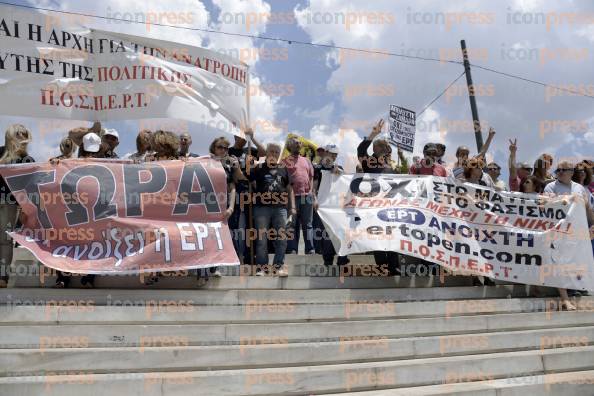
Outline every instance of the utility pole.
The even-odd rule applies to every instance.
[[[482,149],[483,144],[483,140],[482,135],[476,102],[475,95],[476,91],[473,86],[469,59],[467,50],[465,40],[461,40],[461,46],[463,57],[463,61],[464,65],[467,84],[468,89],[469,93],[470,104],[472,113],[475,136],[478,152]]]

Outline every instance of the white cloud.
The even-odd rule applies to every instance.
[[[338,146],[339,150],[339,154],[337,162],[343,166],[346,172],[354,172],[357,164],[357,147],[361,141],[361,139],[354,129],[336,129],[328,125],[321,124],[313,126],[310,132],[310,138],[319,145],[324,146],[330,144],[334,144]]]
[[[471,62],[537,80],[555,84],[594,85],[591,69],[591,50],[586,59],[564,59],[558,56],[543,60],[539,53],[540,48],[587,48],[594,36],[589,28],[579,24],[565,24],[549,28],[544,24],[514,24],[505,20],[510,12],[592,12],[591,5],[573,3],[570,10],[563,1],[523,0],[487,3],[471,0],[462,3],[421,1],[407,3],[379,0],[371,3],[333,0],[310,0],[308,6],[297,8],[298,22],[315,43],[332,43],[339,46],[366,49],[381,49],[413,56],[437,57],[457,60],[461,59],[459,39],[466,38],[471,51]],[[371,125],[377,115],[387,117],[389,105],[394,104],[418,111],[448,85],[463,69],[461,65],[438,63],[392,57],[375,57],[360,52],[355,59],[344,59],[344,52],[333,50],[326,53],[326,64],[331,73],[327,83],[328,90],[342,93],[338,105],[347,121],[355,125]],[[592,148],[592,140],[578,148],[577,142],[559,132],[559,136],[550,135],[544,140],[539,135],[539,124],[544,120],[582,120],[591,117],[591,99],[564,95],[547,99],[543,87],[472,68],[474,85],[489,89],[477,98],[484,140],[490,125],[496,128],[497,134],[489,154],[499,162],[506,161],[508,139],[517,137],[521,157],[530,160],[546,150],[560,156],[574,146],[585,155],[588,147]],[[472,148],[476,147],[467,90],[463,78],[455,84],[461,88],[453,97],[439,99],[417,122],[426,124],[425,128],[417,131],[415,153],[419,153],[428,141],[444,142],[447,147],[446,158],[453,156],[456,147],[463,144]],[[365,30],[346,30],[344,25],[333,23],[310,23],[306,16],[329,11],[333,13],[362,12],[393,12],[396,21],[378,26],[367,25],[374,34],[360,34]],[[490,22],[472,23],[460,16],[470,12],[492,14]],[[451,12],[461,18],[449,27],[440,22],[438,16]],[[533,49],[524,60],[510,57],[508,49],[517,50]],[[452,127],[467,122],[467,128]],[[363,134],[367,133],[365,128],[355,128]],[[582,36],[575,40],[578,31]]]

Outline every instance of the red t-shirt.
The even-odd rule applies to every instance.
[[[309,195],[312,191],[312,187],[311,180],[314,174],[314,169],[309,159],[299,155],[300,156],[288,156],[283,162],[287,169],[294,192],[294,196]]]
[[[417,165],[412,165],[410,168],[409,173],[413,175],[431,175],[436,176],[447,177],[447,171],[445,167],[439,164],[435,163],[430,167],[425,165],[421,164]]]

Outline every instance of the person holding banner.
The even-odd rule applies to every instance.
[[[374,139],[381,134],[384,126],[384,120],[380,119],[377,124],[373,126],[372,131],[368,137],[364,138],[357,148],[357,154],[363,173],[383,173],[404,174],[408,173],[408,162],[400,149],[398,149],[398,156],[400,161],[400,165],[396,164],[391,158],[392,153],[392,149],[389,143],[386,139]],[[370,157],[368,153],[369,146],[373,144],[373,153]]]
[[[136,146],[137,152],[130,154],[125,158],[133,160],[137,162],[144,162],[147,156],[148,155],[152,154],[151,142],[152,138],[152,133],[149,129],[144,129],[139,132],[136,139]]]
[[[590,203],[590,193],[584,186],[572,180],[575,169],[574,165],[568,161],[563,161],[559,163],[555,172],[557,176],[556,180],[546,185],[544,189],[545,194],[556,196],[571,195],[583,201],[585,205],[587,221],[589,227],[594,226],[594,211]],[[573,290],[569,290],[567,295],[578,296],[582,295],[582,292]],[[583,295],[587,295],[587,293],[583,293]]]
[[[79,158],[103,158],[102,147],[103,143],[101,138],[96,133],[88,132],[82,136],[82,140],[78,152]],[[71,274],[66,274],[60,271],[56,271],[57,277],[54,288],[65,288],[69,287],[71,276]],[[86,287],[92,288],[94,285],[95,275],[84,275],[81,279],[81,284]],[[63,155],[49,159],[49,162],[54,165],[58,164],[60,160],[69,158],[64,156],[64,151],[62,150]],[[70,137],[66,137],[63,141],[67,139],[73,140]]]
[[[233,215],[229,218],[228,223],[230,229],[233,236],[233,241],[235,249],[241,264],[244,264],[247,253],[248,258],[247,262],[253,265],[254,261],[251,252],[246,252],[246,246],[247,222],[247,217],[250,213],[253,201],[250,196],[248,174],[253,166],[254,159],[258,159],[266,154],[266,148],[254,137],[254,132],[251,128],[247,128],[244,132],[245,135],[255,146],[246,147],[247,140],[237,135],[234,136],[235,141],[233,146],[229,147],[229,155],[237,159],[237,164],[243,176],[235,179],[236,187],[236,197]],[[249,205],[246,210],[245,203]]]
[[[172,160],[179,159],[180,137],[174,133],[169,131],[157,130],[152,136],[151,145],[154,152],[146,156],[146,161],[153,161]]]
[[[546,184],[547,184],[555,180],[554,176],[550,172],[553,163],[553,159],[551,155],[544,153],[534,162],[533,175],[539,178],[539,179],[543,185],[543,189]]]
[[[520,186],[520,192],[530,195],[538,195],[542,193],[545,186],[542,182],[539,177],[532,175],[525,178],[522,182]],[[571,311],[575,311],[577,308],[572,303],[569,299],[568,293],[567,289],[557,288],[561,299],[561,303],[560,305],[563,310]],[[536,289],[538,294],[538,289]]]
[[[103,158],[118,159],[119,157],[117,153],[115,153],[115,149],[119,144],[119,134],[117,130],[113,129],[104,129],[101,134],[102,140],[102,149],[103,155],[102,153]]]
[[[456,156],[457,160],[452,169],[452,174],[455,178],[462,179],[464,171],[464,163],[468,160],[470,151],[468,147],[464,146],[459,146],[456,151]],[[483,145],[480,151],[474,158],[484,158],[496,133],[492,126],[489,130],[488,137],[486,141]],[[485,179],[485,181],[489,186],[489,184]],[[489,176],[485,174],[486,178]]]
[[[390,145],[387,140],[383,139],[374,140],[377,136],[381,134],[384,124],[384,120],[380,119],[377,124],[373,126],[372,131],[359,145],[357,149],[357,153],[361,169],[365,173],[381,173],[404,174],[408,173],[408,164],[400,149],[398,153],[402,164],[398,167],[391,158],[392,150]],[[399,253],[391,251],[373,251],[374,259],[377,266],[383,269],[387,267],[387,271],[388,275],[393,276],[398,274]],[[373,141],[373,153],[370,157],[368,150]]]
[[[6,288],[8,283],[10,268],[13,256],[13,242],[7,233],[13,230],[20,216],[19,207],[9,189],[4,178],[0,178],[0,191],[2,195],[0,202],[0,222],[4,225],[4,229],[0,234],[0,288]],[[5,145],[0,148],[0,164],[15,164],[36,162],[28,153],[28,145],[31,141],[31,134],[27,128],[20,124],[13,124],[8,127],[5,134]]]
[[[498,179],[501,174],[501,168],[496,162],[492,162],[488,164],[486,169],[488,174],[493,182],[493,187],[498,191],[507,191],[507,186],[505,181]]]
[[[317,196],[322,177],[322,171],[327,171],[336,174],[340,174],[343,172],[343,168],[335,163],[338,156],[338,147],[332,143],[323,148],[323,154],[318,164],[314,165],[314,190]],[[328,234],[321,219],[316,211],[314,215],[317,220],[318,227],[314,229],[314,236],[316,240],[320,239],[321,253],[323,257],[324,265],[333,265],[334,259],[336,252]],[[347,256],[338,256],[336,265],[344,265],[349,263]]]
[[[278,160],[281,154],[281,146],[275,143],[269,143],[266,150],[266,158],[264,162],[256,166],[249,174],[249,180],[255,184],[254,198],[255,202],[254,214],[256,233],[256,252],[257,276],[263,276],[268,265],[268,239],[273,239],[275,251],[273,265],[277,275],[285,278],[289,274],[284,267],[284,262],[287,239],[291,237],[291,229],[286,230],[287,220],[287,207],[290,207],[290,215],[296,217],[295,197],[287,168],[279,164]]]
[[[429,175],[445,177],[447,176],[447,171],[444,166],[440,165],[437,161],[438,154],[438,150],[435,144],[429,143],[424,146],[423,151],[424,157],[418,164],[414,164],[410,167],[410,171],[409,171],[411,175]]]
[[[587,162],[583,161],[576,165],[572,179],[575,182],[585,187],[585,190],[587,190],[589,199],[590,206],[594,207],[594,194],[588,190],[588,186],[591,184],[592,178],[592,171],[588,166]]]
[[[436,162],[441,165],[444,166],[445,166],[445,161],[443,161],[443,158],[445,154],[446,149],[446,145],[445,145],[441,143],[436,143],[437,151]]]
[[[61,140],[60,144],[59,148],[60,148],[61,155],[60,155],[54,158],[58,159],[69,159],[73,157],[75,145],[73,141],[70,137],[65,137]]]
[[[186,132],[180,135],[180,154],[179,152],[180,157],[189,158],[193,158],[198,157],[198,155],[191,152],[190,151],[190,147],[192,143],[192,139],[190,134]]]
[[[483,186],[487,186],[487,183],[483,179],[483,170],[482,172],[483,165],[483,161],[481,157],[475,158],[470,159],[465,162],[464,171],[464,178],[466,182]]]
[[[236,194],[235,181],[237,177],[237,173],[239,173],[239,177],[242,177],[237,161],[234,157],[230,157],[228,154],[230,143],[225,137],[219,137],[214,139],[209,148],[209,152],[212,159],[219,161],[225,170],[227,185],[227,208],[224,213],[224,216],[227,221],[232,216],[235,206]],[[219,279],[222,275],[218,267],[211,267],[205,270],[198,270],[198,278],[208,282],[209,276]],[[185,154],[180,154],[183,159],[189,153],[186,150]],[[187,146],[191,145],[191,137]]]

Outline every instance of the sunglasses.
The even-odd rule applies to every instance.
[[[490,171],[499,171],[500,169],[501,168],[492,167],[490,168],[486,168]]]
[[[214,147],[217,149],[226,150],[230,149],[229,148],[228,146],[222,146],[218,145]]]
[[[557,172],[572,172],[575,170],[572,168],[561,168],[557,169]]]
[[[582,169],[577,169],[579,170],[574,170],[574,173],[584,173],[586,172]]]
[[[521,167],[523,168],[519,168],[525,170],[529,172],[532,172],[533,168],[527,167]]]

